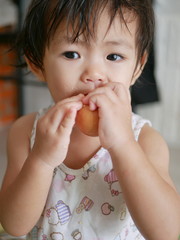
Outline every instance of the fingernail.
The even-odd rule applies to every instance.
[[[80,97],[82,97],[80,98],[84,97],[84,94],[81,93],[77,96]]]
[[[95,109],[96,111],[97,107],[91,100],[89,103],[89,106],[90,110],[94,111]]]
[[[87,104],[88,103],[88,99],[85,95],[82,99],[83,104]]]

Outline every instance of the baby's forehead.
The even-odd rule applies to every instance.
[[[80,40],[86,42],[95,41],[97,37],[100,33],[103,39],[104,38],[108,35],[111,35],[112,32],[117,34],[126,34],[135,35],[137,27],[137,18],[135,14],[133,12],[126,9],[123,9],[123,17],[118,14],[117,14],[112,18],[109,14],[108,10],[104,9],[104,10],[99,16],[98,18],[94,23],[93,20],[88,23],[87,22],[83,24],[83,23],[79,24],[79,20],[78,18],[73,22],[68,21],[67,17],[59,24],[52,38],[51,39],[54,43],[58,41],[59,44],[61,42],[74,43]],[[112,29],[116,31],[113,32]]]

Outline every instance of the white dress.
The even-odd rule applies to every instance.
[[[54,174],[47,201],[43,212],[37,224],[28,235],[28,239],[33,240],[101,240],[144,240],[135,225],[132,219],[125,203],[122,191],[112,165],[111,157],[106,149],[102,148],[88,161],[83,168],[76,170],[66,167],[63,163],[54,170]],[[142,127],[146,124],[150,124],[150,122],[141,118],[140,116],[133,114],[132,117],[132,125],[134,132],[135,139],[137,140]],[[31,141],[31,148],[33,145],[35,136],[36,124],[39,117],[43,115],[46,110],[41,110],[38,114],[34,124]]]

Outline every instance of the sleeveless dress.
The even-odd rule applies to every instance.
[[[144,239],[136,227],[131,217],[125,202],[121,188],[113,168],[112,161],[109,153],[105,148],[100,148],[100,150],[85,164],[83,168],[76,170],[66,167],[63,163],[54,169],[54,174],[44,210],[38,222],[32,230],[27,236],[27,240],[144,240]],[[144,124],[152,124],[148,121],[135,114],[132,114],[132,126],[136,141]],[[38,120],[47,110],[43,109],[38,112],[32,133],[31,144],[31,148],[33,147],[36,130],[36,124]]]

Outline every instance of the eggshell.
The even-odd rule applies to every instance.
[[[84,105],[82,109],[78,111],[76,118],[76,124],[83,133],[89,136],[98,136],[98,125],[99,121],[98,110],[92,111],[90,110],[88,105]]]

